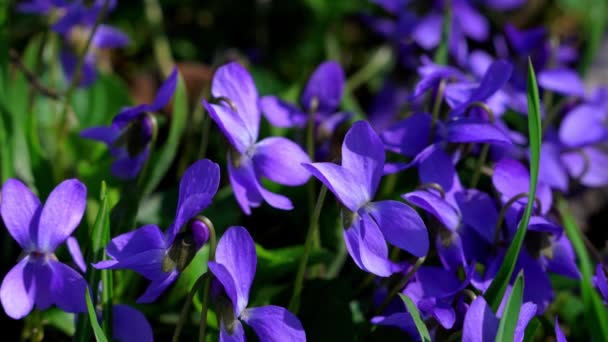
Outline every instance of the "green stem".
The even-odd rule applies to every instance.
[[[473,174],[470,186],[470,188],[476,188],[480,178],[482,169],[487,159],[487,158],[489,151],[489,144],[483,144],[481,148],[480,154]]]
[[[315,159],[315,119],[319,104],[318,98],[314,97],[311,101],[308,116],[308,120],[306,136],[306,143],[307,153],[312,163]],[[314,210],[315,202],[314,204],[315,188],[315,182],[311,179],[307,185],[308,207],[309,212],[312,213]],[[313,245],[316,249],[320,247],[320,238],[317,230],[313,235],[312,240]]]
[[[166,77],[170,74],[174,65],[173,57],[172,56],[169,42],[164,33],[163,26],[163,15],[161,7],[158,0],[145,0],[145,14],[150,26],[153,36],[153,41],[155,56],[160,69],[163,75]]]
[[[209,276],[204,282],[203,297],[203,301],[202,305],[200,321],[199,326],[199,342],[205,342],[207,319],[207,313],[210,300],[210,290],[211,282]],[[213,225],[211,221],[205,217],[198,217],[208,226],[210,234],[209,241],[209,254],[208,261],[215,261],[215,254],[217,243],[217,239],[216,232]]]
[[[289,305],[289,310],[295,314],[298,312],[300,303],[300,297],[303,286],[304,276],[309,257],[312,249],[314,235],[318,228],[318,222],[328,187],[322,186],[318,196],[316,204],[309,224],[303,254],[299,264],[294,285],[293,293]]]
[[[390,303],[395,296],[404,288],[414,275],[422,264],[425,262],[426,256],[418,258],[418,259],[413,267],[409,271],[391,290],[385,299],[375,312],[378,314],[382,313]]]
[[[434,100],[432,111],[432,119],[430,131],[429,136],[429,144],[433,143],[435,132],[435,128],[439,119],[439,116],[445,90],[446,84],[445,79],[442,79],[439,84],[437,91],[436,96]]]
[[[189,309],[196,294],[205,281],[209,278],[209,273],[205,272],[197,279],[190,291],[182,308],[178,322],[172,338],[172,342],[178,342],[183,327],[185,323],[188,319],[188,315]]]

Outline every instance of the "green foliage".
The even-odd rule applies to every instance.
[[[521,271],[518,275],[512,288],[509,296],[499,324],[499,328],[495,339],[497,342],[508,341],[513,341],[522,303],[524,284],[523,274]]]
[[[422,319],[420,314],[416,306],[411,299],[407,296],[399,292],[399,295],[403,301],[408,311],[412,317],[414,321],[421,340],[424,342],[428,342],[432,341],[428,330]]]

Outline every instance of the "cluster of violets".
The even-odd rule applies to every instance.
[[[509,25],[494,35],[480,9],[467,0],[435,1],[424,16],[414,11],[407,0],[375,0],[387,13],[386,17],[363,15],[364,22],[393,45],[401,63],[407,68],[415,67],[418,77],[413,87],[387,80],[368,112],[367,120],[354,120],[355,114],[340,111],[346,76],[338,61],[323,61],[311,75],[297,104],[273,95],[260,96],[248,70],[234,61],[216,69],[209,98],[201,103],[229,144],[226,168],[235,199],[246,215],[264,203],[279,210],[295,209],[289,198],[264,188],[262,178],[287,186],[301,186],[315,178],[333,194],[341,207],[344,242],[353,262],[363,271],[377,277],[379,284],[373,298],[379,313],[370,319],[373,324],[397,327],[418,339],[414,320],[399,297],[390,297],[384,277],[408,277],[400,292],[412,299],[425,321],[434,321],[432,334],[461,330],[463,341],[494,341],[503,309],[495,314],[484,298],[522,219],[530,183],[527,136],[514,128],[508,117],[526,117],[526,65],[531,57],[543,98],[543,138],[537,195],[524,246],[519,255],[514,274],[522,272],[526,283],[515,338],[519,342],[531,318],[544,313],[555,296],[548,274],[580,279],[574,251],[555,214],[553,198],[577,189],[608,186],[608,155],[602,146],[608,136],[604,123],[608,112],[608,87],[586,91],[574,68],[579,52],[565,41],[554,47],[545,28],[519,30]],[[71,313],[86,312],[85,293],[88,286],[82,274],[88,267],[72,234],[85,214],[87,187],[76,179],[65,180],[52,191],[44,205],[22,182],[12,178],[3,185],[0,212],[9,233],[24,250],[18,262],[2,281],[0,299],[6,313],[17,320],[28,315],[34,307],[42,311],[52,305]],[[198,215],[211,204],[220,182],[220,165],[206,159],[194,163],[182,174],[174,222],[165,230],[150,224],[113,238],[105,248],[108,259],[92,264],[97,269],[130,269],[151,282],[137,303],[154,303],[177,279],[199,249],[210,241],[210,225]],[[215,256],[207,265],[212,277],[212,299],[219,322],[221,341],[245,341],[243,322],[252,328],[261,341],[306,341],[304,329],[296,316],[280,306],[248,307],[250,289],[256,272],[255,243],[245,227],[227,227],[218,242]],[[114,159],[111,171],[118,179],[135,179],[150,156],[154,127],[152,116],[168,104],[175,93],[178,73],[175,69],[160,88],[153,103],[124,108],[114,118],[110,126],[86,128],[80,136],[105,143]],[[20,10],[55,17],[52,29],[72,43],[94,26],[99,15],[114,8],[116,1],[95,1],[90,7],[78,2],[38,0],[20,4]],[[152,340],[152,329],[142,314],[127,305],[114,305],[113,326],[116,341]],[[298,143],[283,137],[259,137],[262,115],[272,125],[297,131],[312,127],[315,148],[311,156]],[[413,169],[419,180],[397,198],[378,195],[382,177],[397,177]],[[115,48],[129,42],[119,30],[100,24],[90,43],[96,48]],[[426,57],[442,42],[446,3],[453,14],[446,42],[452,65],[438,65]],[[95,48],[83,63],[82,86],[95,80]],[[524,3],[516,0],[485,0],[482,6],[498,10],[512,10]],[[608,302],[608,281],[601,263],[592,282]],[[53,251],[65,242],[78,270],[59,261]],[[66,44],[61,60],[68,78],[74,74],[75,56]],[[495,46],[492,52],[468,49],[470,40]],[[337,154],[334,147],[339,128],[350,125]],[[566,341],[556,316],[555,325],[557,341]],[[404,252],[399,259],[389,256],[389,246]]]

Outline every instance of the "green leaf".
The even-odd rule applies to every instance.
[[[565,231],[572,244],[577,256],[582,274],[580,283],[584,306],[584,315],[587,327],[594,341],[608,341],[608,313],[596,291],[594,289],[591,280],[594,272],[592,263],[585,247],[581,232],[568,208],[566,200],[559,196],[557,203],[557,207],[562,218]]]
[[[90,234],[91,238],[89,247],[86,251],[86,256],[85,260],[90,260],[95,263],[102,260],[104,256],[104,249],[110,239],[109,205],[105,182],[102,182],[100,194],[100,199],[101,203],[94,223]],[[112,284],[111,286],[110,270],[105,270],[101,271],[93,267],[88,267],[86,274],[87,283],[93,288],[93,293],[96,298],[98,294],[98,285],[101,277],[105,277],[105,283],[102,284],[102,303],[107,304],[109,294],[111,297]],[[88,319],[85,315],[81,315],[77,325],[75,341],[88,341],[90,338],[90,331],[86,328],[88,324]],[[111,317],[111,305],[109,312],[106,304],[103,307],[103,317]],[[104,320],[111,322],[111,320]]]
[[[520,272],[512,288],[502,315],[495,341],[499,342],[506,341],[513,341],[522,303],[524,284],[523,273]]]
[[[105,335],[98,322],[96,314],[95,309],[92,302],[89,290],[88,291],[88,287],[85,291],[87,308],[89,321],[91,322],[91,326],[93,330],[97,342],[109,342]]]
[[[485,296],[493,310],[496,313],[506,290],[515,268],[519,253],[522,246],[535,201],[538,177],[542,131],[540,106],[540,102],[535,74],[531,61],[529,59],[528,64],[527,98],[528,106],[528,120],[530,159],[530,190],[528,194],[528,200],[523,217],[522,217],[518,227],[517,232],[506,253],[506,256],[488,290],[486,291]]]
[[[144,196],[152,192],[160,182],[171,166],[176,155],[182,135],[184,131],[188,117],[188,105],[186,89],[184,81],[180,74],[178,77],[178,82],[173,104],[173,112],[171,117],[169,134],[164,146],[162,148],[152,152],[149,172],[144,179],[144,184],[142,188]]]
[[[528,324],[525,331],[524,336],[524,342],[531,342],[535,341],[535,338],[539,328],[541,327],[541,323],[539,319],[535,316]]]
[[[403,301],[408,311],[413,319],[420,337],[423,342],[428,342],[432,341],[428,330],[422,319],[420,314],[415,305],[409,297],[399,292],[399,295]]]
[[[57,308],[51,308],[43,312],[43,319],[48,325],[53,327],[69,336],[74,335],[75,331],[75,322],[73,314],[63,311]]]
[[[285,276],[294,273],[298,267],[300,261],[304,250],[304,246],[296,246],[274,249],[266,249],[261,246],[256,244],[256,253],[258,257],[258,278],[263,279],[267,281]],[[331,254],[326,250],[321,249],[319,250],[312,250],[308,260],[307,266],[311,266],[323,262],[327,262],[331,261]]]

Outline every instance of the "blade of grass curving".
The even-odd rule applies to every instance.
[[[503,314],[500,321],[498,330],[495,341],[499,342],[506,341],[513,341],[522,303],[524,284],[523,274],[521,271],[517,277],[507,301]]]
[[[566,200],[562,197],[558,197],[557,202],[557,207],[563,222],[564,229],[574,249],[578,259],[582,278],[580,283],[584,306],[584,316],[593,341],[608,341],[608,313],[597,293],[594,289],[591,281],[594,270],[592,263],[579,229],[572,214],[569,212]]]
[[[484,295],[495,313],[497,311],[508,285],[514,271],[518,256],[524,240],[528,225],[535,201],[538,177],[540,154],[540,148],[542,137],[542,129],[539,94],[534,70],[531,62],[529,58],[528,63],[527,97],[528,107],[528,120],[530,159],[530,184],[527,203],[524,214],[518,226],[517,232],[506,253],[505,258],[489,288]]]
[[[86,252],[85,260],[90,260],[94,262],[102,261],[104,254],[104,248],[110,239],[109,203],[108,202],[106,185],[105,181],[102,181],[100,193],[100,206],[90,234],[91,238],[89,247]],[[90,332],[87,328],[89,324],[87,315],[79,315],[74,341],[90,341]],[[88,267],[86,274],[87,283],[92,287],[93,294],[96,298],[98,295],[98,285],[103,273],[92,267]],[[112,287],[111,278],[107,278],[110,270],[103,271],[106,275],[105,283],[102,284],[102,297],[107,290],[111,296]],[[110,313],[104,304],[103,317],[111,317],[111,300],[110,302]],[[102,303],[107,303],[107,298],[102,298]],[[111,322],[111,320],[105,320]]]
[[[87,308],[89,321],[91,322],[91,326],[92,328],[97,342],[109,342],[105,335],[98,322],[96,314],[95,309],[92,302],[89,290],[88,291],[88,287],[86,291],[85,290]]]
[[[422,319],[420,314],[412,300],[407,296],[401,293],[399,293],[400,296],[413,319],[422,342],[428,342],[432,341],[428,330]]]
[[[188,115],[188,104],[185,83],[180,73],[178,79],[177,87],[173,103],[173,110],[170,123],[171,125],[168,137],[163,148],[157,150],[151,157],[149,168],[149,172],[144,179],[146,179],[142,187],[143,192],[142,197],[152,192],[162,179],[171,166],[177,152],[181,138],[185,128]]]

